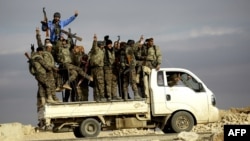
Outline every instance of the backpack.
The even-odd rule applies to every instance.
[[[33,66],[35,65],[33,65],[34,61],[35,60],[31,59],[28,61],[29,65],[29,72],[33,75],[35,75],[36,72]]]
[[[36,54],[34,55],[30,58],[28,62],[29,64],[29,72],[33,75],[37,74],[36,73],[36,68],[35,67],[38,62],[35,61],[35,58],[40,57],[42,56]]]

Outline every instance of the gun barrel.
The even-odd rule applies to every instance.
[[[62,29],[61,28],[61,32],[67,35],[69,35],[74,38],[75,38],[79,41],[82,41],[82,38],[78,36],[77,36],[74,34],[68,32]]]
[[[23,54],[28,58],[26,59],[30,59],[30,57],[28,53],[26,52]]]

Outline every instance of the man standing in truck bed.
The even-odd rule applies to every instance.
[[[144,92],[141,93],[144,93],[145,97],[149,97],[149,77],[151,73],[151,70],[154,69],[159,70],[162,60],[162,55],[158,46],[154,44],[154,39],[152,38],[148,38],[150,39],[146,39],[146,43],[142,45],[141,44],[139,49],[138,47],[137,57],[139,61],[142,61],[143,80],[144,86]]]

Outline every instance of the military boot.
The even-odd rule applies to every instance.
[[[41,102],[40,105],[43,106],[44,106],[46,102],[45,97],[41,97],[40,102]]]
[[[56,96],[56,94],[53,94],[52,97],[55,102],[61,102]]]
[[[57,103],[53,100],[52,96],[53,95],[48,95],[46,102],[49,103]]]
[[[72,90],[72,88],[70,86],[68,80],[63,86],[63,88],[70,90]]]
[[[128,92],[126,91],[124,91],[124,100],[127,101],[128,99]]]
[[[113,95],[112,100],[120,100],[123,99],[119,96],[114,96]]]
[[[106,102],[108,100],[106,98],[102,97],[100,98],[100,102]]]
[[[57,92],[61,92],[65,89],[61,87],[60,87],[56,87],[55,91]]]
[[[134,95],[134,99],[136,100],[143,99],[139,96],[138,92],[135,92]]]

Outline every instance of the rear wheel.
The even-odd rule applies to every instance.
[[[99,123],[96,119],[92,118],[89,118],[84,120],[83,119],[82,124],[81,122],[79,129],[80,127],[80,132],[83,137],[97,137],[99,135],[101,128],[100,121]]]
[[[172,116],[171,121],[171,126],[173,131],[178,133],[184,131],[188,131],[192,130],[192,129],[194,125],[194,120],[191,114],[187,112],[183,111],[181,111],[176,113]]]
[[[75,137],[79,138],[84,137],[81,133],[80,131],[80,127],[78,126],[79,127],[75,127],[73,130],[73,134],[74,132]]]

